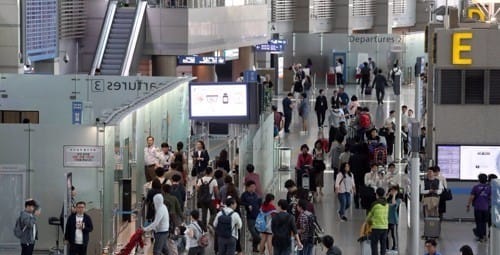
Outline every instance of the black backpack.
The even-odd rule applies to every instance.
[[[219,217],[217,221],[217,225],[215,231],[215,232],[218,237],[225,238],[231,238],[232,236],[232,229],[233,231],[232,224],[232,214],[235,212],[233,211],[227,215],[224,210],[221,210],[221,214],[222,213]]]
[[[210,193],[210,183],[215,180],[214,179],[213,176],[207,183],[203,182],[203,179],[200,180],[202,184],[201,185],[198,191],[197,198],[199,203],[206,204],[210,203],[212,199],[212,193]]]

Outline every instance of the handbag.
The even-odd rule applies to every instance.
[[[449,201],[453,199],[453,197],[451,189],[445,188],[444,188],[441,194],[441,196],[442,196],[444,200]]]
[[[197,169],[194,165],[191,170],[191,173],[190,173],[192,177],[196,177],[197,175]]]

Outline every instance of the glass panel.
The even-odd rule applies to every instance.
[[[461,70],[441,70],[441,91],[440,95],[442,100],[440,100],[441,104],[461,104],[462,93],[461,78]]]
[[[465,104],[484,104],[484,70],[466,70],[465,73]]]
[[[492,104],[500,104],[500,70],[492,70],[490,71],[489,92],[489,103]]]
[[[13,234],[12,229],[22,208],[23,202],[25,200],[24,185],[24,173],[6,172],[1,172],[0,168],[0,187],[2,187],[2,196],[0,196],[0,203],[2,206],[2,211],[0,219],[0,225],[4,227],[0,231],[0,248],[5,248],[5,246],[18,245],[20,241]]]

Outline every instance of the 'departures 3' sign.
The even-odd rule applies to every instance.
[[[63,166],[69,168],[73,167],[92,168],[103,168],[103,146],[79,146],[67,145],[63,147]]]

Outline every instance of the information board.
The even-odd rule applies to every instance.
[[[211,84],[191,83],[190,86],[190,115],[191,119],[206,119],[204,120],[229,119],[233,118],[240,119],[244,119],[248,118],[248,97],[247,84],[237,83],[215,83]]]
[[[460,155],[460,179],[465,180],[477,180],[479,174],[483,173],[488,175],[493,173],[500,177],[500,146],[461,146]]]
[[[25,0],[23,6],[24,25],[23,30],[23,36],[25,57],[31,61],[37,61],[55,58],[58,54],[58,0]],[[24,63],[27,63],[26,58]]]
[[[220,56],[204,56],[193,55],[189,56],[177,56],[177,59],[178,65],[210,65],[221,64],[225,64],[225,58]]]
[[[460,179],[460,145],[437,145],[437,165],[440,167],[441,173],[445,178],[450,179]]]
[[[103,146],[79,146],[67,145],[63,147],[63,163],[64,167],[70,167],[93,168],[103,168]]]

